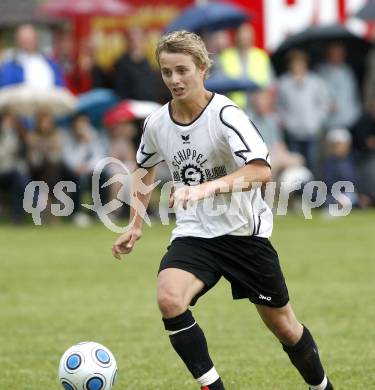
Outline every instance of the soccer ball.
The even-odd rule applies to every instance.
[[[82,342],[72,346],[66,351],[61,358],[59,368],[59,379],[65,390],[109,390],[113,387],[117,373],[117,367],[115,359],[113,355],[107,348],[100,344],[95,342]]]

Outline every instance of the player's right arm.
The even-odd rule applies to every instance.
[[[147,170],[147,174],[136,180],[142,180],[143,184],[146,188],[152,188],[155,178],[155,166],[163,160],[163,158],[158,147],[158,143],[155,139],[155,129],[159,129],[158,124],[151,120],[152,114],[144,122],[142,138],[136,156],[136,160],[139,167]],[[141,238],[142,232],[142,227],[144,215],[139,214],[141,207],[131,207],[130,211],[129,226],[129,230],[117,239],[112,248],[112,253],[115,258],[120,259],[122,254],[127,254],[131,252],[134,246],[135,241]],[[152,190],[148,191],[144,194],[135,190],[140,181],[135,182],[137,175],[133,175],[132,192],[133,200],[132,205],[143,204],[143,211],[146,212],[151,196]]]
[[[134,246],[135,242],[140,239],[142,235],[142,231],[143,219],[144,215],[139,214],[139,210],[134,209],[136,208],[130,207],[129,227],[130,226],[129,230],[118,237],[114,244],[112,248],[112,253],[114,257],[120,260],[121,258],[121,254],[127,254],[131,252]],[[134,195],[144,206],[144,210],[146,210],[148,206],[151,197],[152,191],[148,192],[147,194],[143,194],[139,192],[134,191]],[[143,183],[147,186],[149,186],[154,183],[155,177],[155,167],[150,167],[152,168],[147,168],[147,173],[142,179]],[[134,188],[133,184],[131,188]]]

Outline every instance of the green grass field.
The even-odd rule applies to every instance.
[[[155,291],[156,274],[159,261],[168,243],[170,228],[157,225],[146,229],[133,254],[121,262],[111,259],[110,248],[117,235],[98,225],[83,230],[65,224],[54,227],[0,228],[0,390],[51,390],[60,388],[56,377],[59,359],[64,350],[76,342],[87,340],[97,341],[109,347],[116,356],[119,369],[119,378],[115,389],[180,390],[197,389],[196,385],[169,345],[156,304]],[[320,347],[321,355],[329,374],[338,390],[375,389],[375,244],[375,212],[356,212],[347,217],[333,220],[322,220],[318,214],[311,220],[290,216],[276,219],[272,241],[279,253],[295,310],[300,320],[308,325]],[[262,324],[251,304],[246,300],[232,302],[229,284],[224,280],[201,300],[193,312],[205,332],[216,367],[222,376],[228,390],[290,390],[307,388],[289,363],[279,344]]]

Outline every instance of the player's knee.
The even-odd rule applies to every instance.
[[[184,302],[182,295],[177,292],[166,290],[159,291],[157,300],[159,308],[163,316],[167,318],[173,317],[178,315],[184,312],[187,308]]]
[[[280,323],[275,325],[273,331],[276,336],[283,344],[288,345],[294,345],[297,343],[301,336],[300,328],[296,326],[293,324],[286,322],[282,322]]]

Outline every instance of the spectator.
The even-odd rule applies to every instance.
[[[53,55],[57,62],[64,76],[71,73],[73,71],[74,65],[75,49],[75,45],[74,38],[71,32],[66,31],[62,31],[56,35],[55,40],[53,48]]]
[[[0,34],[0,65],[3,62],[6,56],[3,38]]]
[[[273,71],[268,54],[263,50],[254,46],[254,29],[248,24],[242,24],[237,30],[235,40],[236,46],[224,50],[220,55],[220,61],[223,72],[230,77],[235,78],[249,78],[261,87],[267,87],[273,82]],[[228,96],[233,100],[242,108],[247,108],[250,102],[249,98],[245,92],[233,92]]]
[[[110,83],[108,77],[104,71],[95,61],[93,48],[87,44],[82,46],[81,50],[79,52],[77,60],[71,71],[66,73],[65,76],[67,82],[67,86],[73,94],[80,94],[96,88],[110,88]]]
[[[221,55],[223,51],[231,47],[231,39],[229,31],[225,30],[217,30],[219,31],[209,32],[204,35],[204,41],[208,51],[210,53],[210,57],[213,62],[212,66],[210,69],[210,75],[213,75],[217,73],[224,73],[220,59],[220,55]]]
[[[329,131],[326,136],[327,150],[327,156],[324,164],[323,175],[329,191],[331,190],[333,185],[339,181],[351,181],[357,189],[358,177],[351,152],[351,144],[352,138],[350,132],[346,129],[337,128]],[[328,195],[327,204],[338,204],[342,206],[349,202],[357,206],[358,198],[356,191],[344,193],[338,198],[334,198],[332,195]]]
[[[305,53],[297,50],[294,50],[287,55],[288,68],[288,72],[280,78],[278,86],[278,111],[284,128],[286,132],[287,140],[289,148],[292,152],[300,153],[305,159],[307,168],[316,175],[318,171],[318,165],[320,157],[320,135],[327,116],[327,109],[329,102],[328,90],[323,80],[318,76],[308,70],[308,58]]]
[[[138,27],[129,28],[127,35],[128,45],[127,52],[119,58],[115,65],[114,74],[114,88],[118,95],[123,99],[147,100],[152,101],[158,101],[159,95],[159,81],[158,77],[150,65],[145,54],[145,35],[143,30]]]
[[[371,23],[371,29],[370,34],[372,43],[372,47],[368,53],[365,60],[365,71],[363,87],[364,93],[364,104],[366,110],[371,110],[373,101],[375,101],[375,24]]]
[[[35,29],[32,25],[26,24],[20,26],[16,32],[16,37],[17,49],[9,60],[5,61],[0,69],[0,87],[20,84],[24,84],[40,90],[47,90],[55,86],[63,86],[64,84],[62,73],[57,63],[43,55],[39,50],[38,45],[38,36]]]
[[[112,177],[118,174],[121,175],[126,175],[127,171],[130,173],[134,171],[137,167],[136,160],[135,161],[136,151],[134,145],[134,139],[137,133],[137,128],[133,121],[129,120],[125,120],[113,125],[109,130],[111,138],[110,145],[110,156],[120,161],[126,168],[126,170],[121,165],[117,163],[113,163],[109,165],[109,175]],[[129,176],[123,182],[118,181],[111,184],[110,191],[110,195],[111,199],[119,198],[127,204],[129,204],[131,199],[129,190],[131,185]],[[127,207],[123,207],[113,212],[112,217],[117,218],[128,215],[129,211]]]
[[[137,169],[136,158],[136,151],[134,142],[137,136],[137,128],[136,123],[133,119],[133,115],[130,111],[127,120],[124,115],[123,121],[118,121],[111,123],[108,121],[106,125],[110,132],[111,138],[110,156],[120,161],[122,165],[117,162],[109,165],[109,173],[111,177],[118,175],[125,175],[134,171]],[[113,182],[110,188],[110,192],[111,199],[120,199],[126,204],[131,203],[131,186],[130,177],[126,176],[119,181]],[[150,200],[148,211],[151,216],[156,215],[158,210],[162,207],[167,213],[168,205],[168,199],[162,199],[154,192]],[[157,166],[155,181],[160,181],[164,183],[171,180],[169,170],[166,164],[161,163]],[[129,208],[123,207],[112,212],[112,217],[116,218],[128,216]]]
[[[50,210],[50,206],[53,199],[53,187],[61,180],[65,180],[67,176],[66,168],[63,162],[63,137],[61,131],[57,128],[53,117],[48,110],[40,110],[37,115],[36,120],[36,126],[35,131],[29,134],[28,138],[27,153],[32,179],[38,181],[44,181],[50,189],[49,194],[39,193],[38,196],[42,196],[47,198],[47,204],[46,211]],[[46,220],[50,222],[56,222],[52,215],[47,215]]]
[[[81,211],[81,202],[84,191],[91,189],[92,177],[96,165],[105,155],[105,143],[101,141],[100,137],[96,131],[91,125],[87,116],[83,113],[79,113],[73,118],[72,125],[72,132],[66,135],[63,150],[63,160],[65,165],[68,169],[72,180],[76,183],[76,191],[73,195],[74,207],[74,222],[82,226],[87,225],[90,221],[88,216]],[[101,177],[102,181],[106,177]]]
[[[281,131],[275,114],[272,109],[272,100],[271,93],[268,89],[263,89],[252,94],[252,103],[251,105],[253,109],[249,116],[258,128],[267,145],[270,154],[272,165],[272,173],[274,178],[277,178],[281,172],[291,167],[304,166],[304,159],[300,154],[290,152],[282,138]]]
[[[353,145],[356,163],[358,167],[360,177],[359,188],[362,195],[360,201],[362,207],[370,206],[375,204],[375,99],[374,99],[371,106],[371,110],[365,112],[357,123],[352,127]]]
[[[345,62],[346,56],[346,50],[344,46],[341,42],[335,42],[328,45],[326,56],[326,61],[318,67],[318,73],[325,81],[329,89],[331,101],[330,110],[326,123],[326,128],[347,128],[353,125],[358,118],[361,111],[358,87],[353,71]]]
[[[135,159],[135,154],[134,139],[137,133],[136,127],[132,121],[124,121],[117,124],[111,130],[111,137],[110,156],[119,160],[127,166],[130,171],[132,171],[136,168]]]
[[[1,192],[7,192],[10,197],[11,203],[11,218],[13,223],[18,224],[22,222],[24,217],[23,202],[24,191],[28,181],[27,169],[25,164],[23,131],[21,126],[14,114],[10,111],[4,110],[0,116],[0,188]]]

